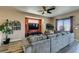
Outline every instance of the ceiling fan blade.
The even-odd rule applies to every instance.
[[[43,10],[46,11],[47,11],[46,7],[44,6],[42,6]]]
[[[47,12],[47,13],[52,14],[52,12],[48,11]]]
[[[46,11],[48,11],[55,10],[55,6],[53,6]]]
[[[47,13],[51,14],[52,13],[51,10],[55,10],[55,6],[53,6],[47,10]]]
[[[44,14],[44,11],[41,13]]]

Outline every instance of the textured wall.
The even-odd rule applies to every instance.
[[[42,19],[42,32],[44,32],[45,31],[45,24],[46,24],[46,22],[48,22],[48,18],[45,17],[41,17],[42,16],[34,15],[34,14],[24,13],[24,12],[19,11],[11,7],[0,7],[0,24],[3,23],[6,19],[9,19],[9,20],[17,20],[21,22],[21,30],[14,31],[14,33],[12,35],[10,35],[10,37],[16,40],[16,39],[23,38],[25,37],[25,17],[34,17],[34,18],[41,18]],[[15,38],[17,38],[15,39]]]

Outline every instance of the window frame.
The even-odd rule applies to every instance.
[[[70,19],[71,24],[70,22],[71,25],[70,30],[69,32],[73,33],[73,16],[70,16],[70,17],[58,19],[56,19],[56,31],[59,32],[61,31],[57,31],[57,22],[60,20],[65,20]]]

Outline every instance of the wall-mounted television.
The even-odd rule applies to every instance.
[[[46,24],[46,29],[51,30],[55,29],[53,28],[55,27],[51,24],[46,23],[48,24]]]
[[[28,26],[29,26],[29,30],[35,30],[39,29],[39,24],[37,23],[29,23]]]

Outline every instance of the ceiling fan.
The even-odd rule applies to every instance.
[[[55,10],[56,7],[54,6],[47,6],[49,7],[45,6],[42,6],[42,10],[40,10],[38,11],[43,13],[41,14],[43,14],[47,13],[52,14],[52,10]]]

